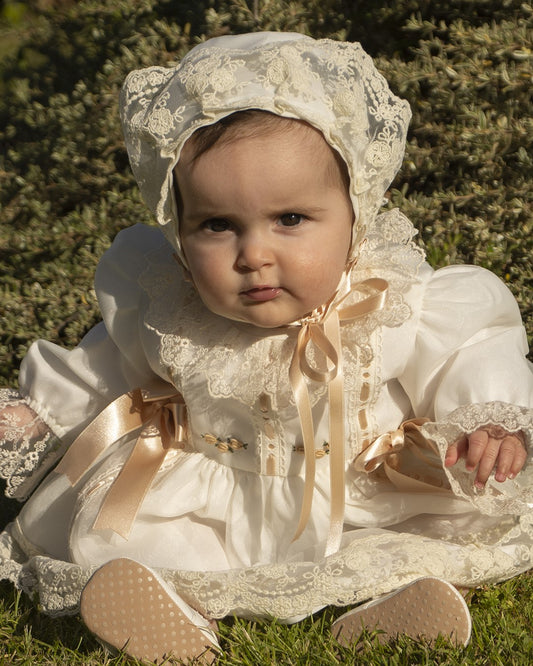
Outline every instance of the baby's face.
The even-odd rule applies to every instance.
[[[192,162],[192,150],[186,143],[176,170],[182,205],[180,232],[183,249],[193,281],[204,304],[212,311],[227,318],[268,328],[281,326],[302,318],[332,297],[345,268],[351,240],[353,209],[341,178],[333,175],[338,169],[330,148],[319,133],[309,128],[298,126],[287,132],[276,131],[217,144]]]

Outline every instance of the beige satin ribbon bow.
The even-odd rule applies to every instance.
[[[122,437],[142,426],[142,431],[129,458],[107,493],[93,527],[97,529],[109,528],[127,539],[141,504],[169,448],[183,448],[186,440],[186,409],[181,395],[173,391],[163,396],[136,389],[132,392],[119,397],[104,409],[75,440],[56,468],[57,472],[66,474],[73,486],[107,447]],[[388,283],[383,279],[371,278],[355,286],[355,290],[374,290],[373,294],[350,306],[340,308],[340,303],[325,308],[321,316],[302,320],[289,373],[301,424],[305,458],[305,481],[301,512],[294,540],[300,536],[308,521],[312,504],[315,476],[315,443],[311,404],[305,377],[328,385],[330,443],[330,482],[331,494],[330,527],[326,548],[326,555],[338,550],[342,534],[344,511],[344,394],[340,325],[381,309],[384,305]],[[326,357],[328,369],[324,372],[311,367],[306,358],[306,351],[311,340]]]
[[[356,285],[352,290],[370,290],[375,292],[355,304],[341,308],[342,302],[326,308],[321,316],[302,320],[289,372],[290,380],[300,420],[305,456],[305,478],[302,505],[299,520],[293,540],[298,539],[308,522],[312,505],[316,469],[315,464],[315,442],[311,403],[305,377],[328,386],[329,419],[330,499],[330,525],[325,551],[326,555],[336,552],[340,544],[343,529],[345,493],[344,482],[344,448],[345,444],[344,427],[344,389],[340,327],[341,323],[351,321],[380,309],[384,306],[388,284],[384,279],[371,278]],[[310,366],[306,357],[306,350],[311,341],[327,358],[327,370],[322,371]]]
[[[110,529],[127,539],[141,504],[169,449],[184,448],[186,441],[186,409],[182,396],[173,389],[164,394],[152,394],[147,391],[137,389],[121,396],[107,406],[85,429],[71,445],[54,471],[66,475],[73,486],[106,448],[125,435],[142,428],[132,451],[119,474],[108,490],[94,524],[93,529]]]
[[[387,477],[395,487],[402,491],[411,492],[443,492],[448,493],[450,489],[422,481],[399,471],[398,455],[403,449],[408,448],[427,465],[434,468],[441,468],[441,465],[424,453],[424,450],[434,453],[438,453],[438,448],[421,433],[420,427],[430,419],[425,418],[418,418],[405,421],[396,430],[385,433],[375,440],[355,458],[352,464],[356,471],[371,473],[382,465]]]

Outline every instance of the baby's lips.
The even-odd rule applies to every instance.
[[[272,300],[276,298],[281,292],[281,289],[277,287],[263,286],[255,287],[245,291],[243,291],[240,293],[254,301],[262,302]]]

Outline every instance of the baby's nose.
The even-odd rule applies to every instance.
[[[264,266],[273,263],[273,251],[263,234],[247,234],[240,239],[236,264],[239,270],[257,270]]]

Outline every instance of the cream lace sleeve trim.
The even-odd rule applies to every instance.
[[[460,407],[438,423],[428,423],[422,429],[426,437],[436,442],[443,460],[449,445],[460,438],[463,433],[471,433],[483,426],[492,425],[500,426],[509,432],[523,431],[529,451],[528,459],[524,468],[515,479],[500,483],[491,476],[483,490],[477,491],[474,485],[475,472],[468,472],[465,467],[464,460],[459,460],[457,464],[450,468],[446,468],[446,474],[455,496],[471,501],[485,515],[500,515],[505,514],[524,515],[530,513],[533,505],[533,468],[530,449],[533,433],[533,409],[517,406],[503,402],[495,401],[487,403],[475,404]]]
[[[63,453],[61,442],[34,411],[28,406],[28,402],[16,391],[9,389],[0,389],[0,477],[8,481],[5,493],[8,497],[22,500],[26,499],[46,473]]]

